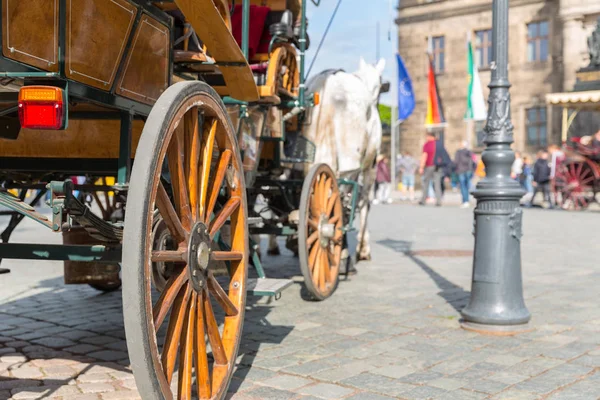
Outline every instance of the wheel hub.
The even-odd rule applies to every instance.
[[[207,280],[211,254],[211,240],[206,225],[201,222],[197,222],[191,230],[188,245],[188,265],[190,280],[192,286],[196,292],[200,292],[206,285]]]
[[[335,231],[335,224],[329,224],[327,216],[323,214],[320,218],[319,223],[319,235],[320,245],[323,247],[327,247],[330,240],[334,237]]]

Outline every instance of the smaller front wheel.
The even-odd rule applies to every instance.
[[[342,205],[337,180],[334,173],[327,164],[318,164],[312,167],[304,181],[301,196],[299,213],[298,246],[300,265],[308,291],[314,300],[323,300],[331,296],[338,286],[343,239],[344,233],[342,227]]]

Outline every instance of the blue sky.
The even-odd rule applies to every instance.
[[[397,42],[396,27],[393,22],[395,10],[390,14],[390,0],[342,0],[341,4],[333,23],[311,71],[311,75],[328,68],[341,68],[348,72],[352,72],[358,69],[360,55],[364,58],[366,62],[375,64],[376,60],[376,52],[377,24],[379,20],[379,44],[380,58],[386,58],[386,65],[383,78],[393,83],[396,68],[394,56]],[[306,67],[307,71],[315,55],[316,50],[338,0],[322,0],[318,8],[310,0],[303,0],[308,2],[308,31],[311,43],[307,52]],[[393,88],[388,93],[382,95],[381,103],[391,105]],[[392,4],[396,6],[398,0],[392,0]],[[387,39],[389,31],[391,41]]]

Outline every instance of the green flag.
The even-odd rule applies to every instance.
[[[467,67],[468,81],[467,104],[467,109],[465,115],[465,119],[479,121],[487,119],[487,113],[480,80],[477,68],[474,61],[472,46],[469,40],[467,42]]]

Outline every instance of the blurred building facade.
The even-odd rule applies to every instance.
[[[467,137],[475,150],[483,149],[482,132],[485,121],[473,123],[469,133],[463,117],[466,109],[467,83],[467,34],[471,36],[475,57],[486,100],[492,65],[491,0],[400,0],[397,19],[399,51],[411,76],[417,102],[415,111],[400,127],[400,149],[418,154],[424,141],[427,92],[427,38],[431,35],[437,80],[447,122],[444,132],[445,144],[452,156]],[[512,117],[514,128],[514,149],[530,153],[550,144],[560,142],[561,124],[561,111],[545,105],[545,94],[573,90],[576,70],[588,64],[587,38],[595,28],[600,14],[600,0],[511,0],[509,19],[509,79],[511,83]],[[582,114],[580,124],[575,123],[573,128],[594,131],[600,128],[592,118],[586,122]]]

